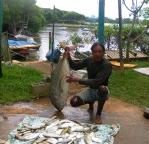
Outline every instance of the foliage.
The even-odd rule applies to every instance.
[[[31,95],[32,97],[31,90],[31,84],[36,83],[34,82],[39,82],[42,78],[42,74],[39,72],[31,68],[22,67],[20,66],[14,65],[11,67],[10,67],[3,65],[3,69],[4,73],[3,77],[0,80],[0,103],[3,104],[8,104],[19,101],[26,100],[31,100]]]
[[[4,31],[5,29],[12,33],[16,34],[19,31],[23,31],[25,28],[26,27],[32,32],[36,32],[40,29],[39,28],[43,26],[44,20],[41,10],[36,6],[36,0],[6,0],[4,4]]]
[[[128,33],[126,37],[127,37],[126,40],[127,38],[126,45],[126,58],[128,62],[129,58],[129,54],[131,46],[134,40],[131,39],[131,36],[134,29],[136,25],[136,22],[140,19],[138,18],[139,14],[141,11],[144,5],[149,3],[149,0],[142,0],[140,5],[138,5],[138,0],[132,0],[132,4],[128,6],[126,3],[126,0],[123,0],[123,3],[126,8],[130,13],[130,16],[134,17],[133,18],[131,26],[131,28]],[[138,36],[134,39],[138,39],[139,36]]]
[[[149,54],[149,34],[147,34],[147,30],[145,30],[146,27],[147,26],[142,23],[139,25],[135,25],[130,35],[130,40],[132,41],[130,46],[131,46],[130,50],[136,50],[136,48],[140,48],[140,50],[146,54]],[[112,38],[116,39],[115,40],[115,45],[117,45],[118,26],[119,25],[107,25],[109,26],[105,26],[105,34],[104,32],[105,38],[105,43],[109,43],[111,44],[112,42]],[[127,24],[125,24],[124,26],[123,24],[122,38],[122,42],[124,50],[126,47],[127,39],[128,41],[127,37],[131,29],[131,25]],[[98,30],[97,26],[91,30],[97,35],[97,30]],[[108,46],[107,48],[109,48]]]
[[[144,8],[142,11],[141,9],[141,13],[140,13],[142,17],[143,15],[144,19],[149,20],[149,7]]]
[[[45,25],[46,21],[41,9],[37,8],[39,7],[34,7],[34,9],[31,16],[29,20],[28,26],[28,30],[31,32],[35,33],[39,31],[41,27],[43,27]]]
[[[76,33],[73,33],[70,38],[71,41],[73,45],[76,45],[80,43],[83,43],[83,41],[81,37]]]
[[[55,14],[54,14],[52,9],[43,9],[36,6],[36,0],[6,0],[4,3],[4,31],[8,31],[11,33],[15,34],[19,32],[29,31],[33,33],[37,33],[40,29],[42,27],[46,24],[52,23],[54,21],[62,23],[64,22],[69,23],[83,24],[86,19],[84,15],[79,14],[75,12],[70,12],[64,11],[57,9],[55,10]]]
[[[76,24],[83,23],[86,19],[84,15],[76,13],[77,12],[72,12],[64,11],[57,9],[55,9],[55,14],[54,14],[52,9],[43,9],[44,15],[47,22],[47,23],[51,23],[53,21],[64,23],[71,23],[75,24],[76,22]]]
[[[123,100],[130,103],[140,106],[144,107],[147,106],[148,108],[149,104],[149,91],[148,87],[149,83],[149,77],[138,73],[133,70],[134,69],[128,69],[130,70],[118,71],[113,71],[112,75],[110,79],[110,85],[111,95],[115,97]],[[135,61],[137,62],[132,62],[138,65],[140,67],[149,67],[149,62],[145,61],[147,62],[139,61]]]

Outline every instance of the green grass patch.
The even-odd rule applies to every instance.
[[[149,76],[144,75],[136,72],[132,69],[128,69],[130,70],[118,71],[113,71],[112,75],[110,79],[110,86],[111,94],[112,96],[120,99],[127,102],[140,106],[144,107],[145,106],[149,107]],[[149,67],[149,62],[147,61],[133,61],[135,62],[131,62],[138,65],[138,67]]]
[[[145,67],[149,67],[149,60],[143,61],[135,60],[137,61],[133,61],[130,63],[135,64],[138,66],[136,67],[143,67],[141,68]]]
[[[43,76],[41,75],[43,74],[34,69],[26,67],[16,66],[18,65],[8,66],[4,66],[4,65],[2,66],[3,70],[3,76],[4,77],[0,78],[0,103],[3,104],[8,104],[13,103],[19,101],[27,101],[31,100],[32,95],[31,92],[31,84],[32,84],[41,80]]]

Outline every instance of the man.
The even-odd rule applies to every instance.
[[[109,93],[108,88],[108,80],[111,74],[112,70],[112,66],[110,62],[104,58],[105,50],[104,46],[97,42],[93,44],[91,48],[92,55],[86,59],[81,61],[82,62],[75,62],[71,59],[70,54],[68,48],[66,52],[64,53],[64,57],[67,57],[71,68],[75,70],[84,69],[82,68],[87,68],[88,78],[89,79],[81,79],[77,77],[73,76],[68,76],[67,78],[67,82],[75,82],[84,85],[88,86],[89,88],[77,94],[71,98],[70,103],[73,107],[77,107],[85,104],[89,104],[89,107],[88,112],[92,112],[94,108],[94,102],[97,101],[98,101],[97,113],[96,116],[95,123],[100,124],[102,123],[101,119],[101,115],[105,102],[108,98]]]

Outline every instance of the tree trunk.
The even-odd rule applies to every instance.
[[[130,47],[130,42],[128,40],[126,48],[126,61],[128,62],[129,61],[129,57]]]
[[[107,46],[108,50],[110,50],[110,36],[108,37]]]
[[[120,63],[120,67],[123,71],[124,67],[123,56],[122,43],[122,11],[121,4],[121,0],[118,0],[118,5],[119,19],[119,27],[118,40],[118,45],[119,51]]]
[[[13,21],[11,26],[12,28],[13,35],[14,34],[18,33],[17,32],[17,28],[16,23],[17,22]]]

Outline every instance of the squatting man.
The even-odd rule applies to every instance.
[[[63,56],[63,57],[68,59],[70,67],[75,70],[77,70],[85,68],[87,69],[88,79],[81,79],[77,77],[72,75],[67,77],[67,82],[72,83],[70,82],[74,82],[83,85],[88,86],[88,88],[87,88],[81,92],[73,96],[72,97],[70,101],[71,106],[73,107],[77,107],[85,104],[89,104],[89,107],[88,112],[93,112],[94,108],[94,104],[96,101],[98,102],[96,118],[95,119],[95,123],[100,124],[102,123],[101,116],[104,105],[109,96],[108,84],[108,80],[111,74],[112,70],[112,66],[110,62],[104,58],[105,51],[105,47],[101,44],[97,42],[92,45],[91,50],[92,53],[91,56],[81,61],[77,62],[76,62],[72,60],[70,55],[70,51],[69,47],[67,47]]]

